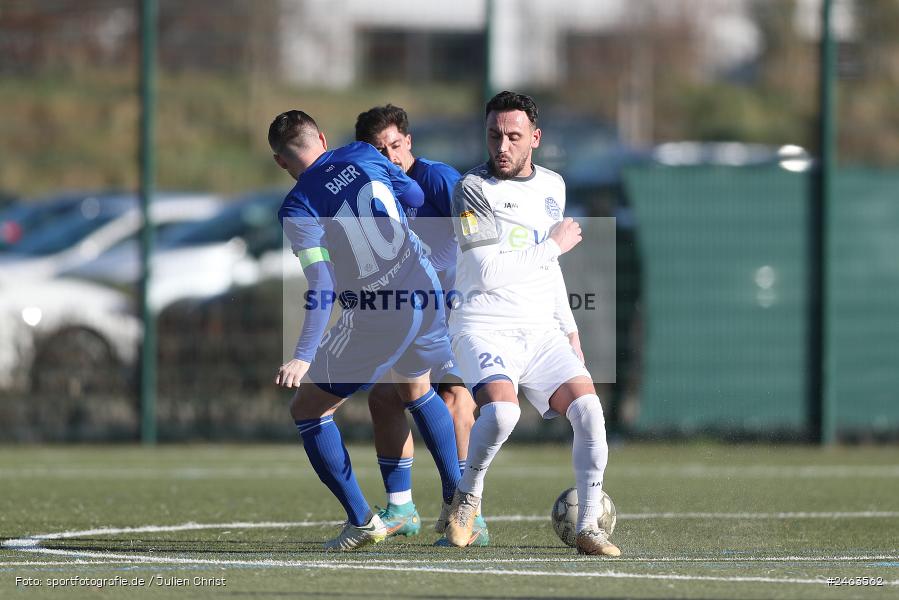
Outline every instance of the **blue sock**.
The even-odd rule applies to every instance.
[[[465,468],[467,462],[466,459],[459,459],[458,464],[459,466],[460,476],[464,474]]]
[[[406,405],[406,408],[410,411],[426,445],[434,458],[441,478],[443,497],[444,501],[451,502],[454,493],[460,477],[454,428],[451,416],[446,406],[440,397],[431,389],[425,395]]]
[[[393,458],[378,456],[377,459],[385,486],[385,490],[388,494],[410,490],[412,486],[411,473],[413,458]]]
[[[358,526],[364,525],[370,511],[368,503],[364,497],[353,472],[349,455],[343,443],[339,430],[333,420],[331,415],[317,419],[299,420],[295,422],[303,442],[304,448],[312,466],[321,480],[337,498],[346,510],[348,521],[352,524]]]

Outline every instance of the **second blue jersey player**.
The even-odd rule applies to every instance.
[[[390,104],[372,108],[358,116],[355,127],[356,139],[369,143],[420,185],[424,193],[422,206],[405,206],[404,210],[411,227],[421,240],[426,253],[437,272],[443,290],[448,292],[454,288],[456,264],[459,248],[451,219],[451,204],[454,188],[460,177],[458,171],[446,164],[413,156],[408,116],[402,108]],[[387,494],[387,506],[379,512],[391,535],[416,535],[422,526],[412,498],[411,485],[411,470],[414,446],[401,399],[392,385],[380,382],[371,389],[369,399],[378,461]],[[453,359],[432,366],[432,383],[453,417],[460,471],[464,471],[470,431],[474,423],[475,402],[463,382]],[[469,545],[486,546],[490,542],[486,522],[478,515]],[[444,533],[449,506],[445,504],[435,528],[438,533]],[[440,539],[438,545],[446,544],[446,539]]]
[[[270,125],[268,139],[276,162],[297,181],[278,211],[285,233],[303,267],[309,287],[304,297],[305,318],[293,358],[279,368],[275,384],[298,389],[289,407],[313,469],[346,510],[347,523],[337,537],[325,543],[326,550],[353,550],[385,539],[389,532],[378,514],[372,512],[359,487],[333,414],[346,397],[391,373],[397,395],[411,413],[440,471],[443,501],[448,502],[459,479],[453,423],[447,408],[430,386],[430,367],[453,360],[446,332],[444,307],[438,296],[442,289],[420,242],[411,231],[401,206],[421,207],[424,195],[419,185],[367,143],[355,143],[328,151],[326,138],[312,118],[302,111],[292,110],[278,115]],[[327,329],[335,301],[345,308],[337,324]]]

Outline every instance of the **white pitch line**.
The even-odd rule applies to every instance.
[[[614,563],[779,563],[808,562],[812,563],[839,562],[899,561],[899,555],[825,555],[817,556],[722,557],[718,556],[696,557],[622,557],[614,559]],[[385,559],[367,558],[342,561],[349,565],[367,564],[372,565],[410,565],[433,564],[516,564],[563,563],[595,563],[596,559],[588,557],[537,557],[474,559],[461,559],[456,557],[444,559]],[[133,558],[109,560],[110,553],[98,552],[96,556],[101,556],[104,560],[84,561],[36,561],[10,562],[0,561],[0,567],[20,565],[116,564],[133,562]],[[39,546],[10,548],[29,553],[69,555],[80,551],[44,548]],[[328,564],[342,562],[338,556]]]
[[[75,531],[69,531],[35,535],[24,538],[5,540],[2,546],[11,548],[36,546],[42,541],[49,540],[68,539],[80,537],[104,535],[118,535],[128,533],[147,533],[170,532],[229,528],[236,529],[257,529],[262,528],[281,529],[297,527],[314,527],[336,525],[341,525],[342,521],[302,521],[298,522],[237,522],[217,524],[188,523],[166,526],[149,526],[114,528],[108,527]]]
[[[8,562],[0,561],[0,569],[13,566],[61,566],[84,565],[98,565],[121,564],[131,564],[131,561],[86,560],[72,560],[70,561],[12,561]]]
[[[631,513],[618,514],[618,519],[629,520],[654,519],[778,519],[827,519],[850,518],[894,518],[899,517],[899,512],[893,511],[843,511],[839,512],[785,512],[763,513],[741,512],[733,513],[697,512],[687,512]]]
[[[696,463],[678,465],[636,465],[623,468],[616,475],[622,477],[648,477],[652,476],[692,478],[822,478],[899,478],[899,465],[796,465],[792,466],[772,465],[708,465]]]
[[[734,583],[815,584],[826,584],[826,579],[817,579],[783,578],[742,576],[734,577],[680,575],[674,574],[625,573],[611,570],[595,572],[568,572],[498,569],[463,569],[455,568],[389,564],[377,565],[362,563],[314,561],[264,560],[230,560],[198,559],[136,555],[125,555],[84,551],[51,550],[43,548],[28,551],[54,555],[78,556],[89,558],[101,558],[109,561],[159,564],[233,566],[275,568],[289,568],[347,570],[391,571],[451,574],[507,576],[576,577],[622,579],[643,579],[673,581],[701,581]],[[885,581],[885,585],[898,585],[899,581]]]
[[[210,529],[247,529],[304,527],[334,525],[335,521],[272,522],[238,522],[214,524],[187,523],[175,525],[116,528],[109,527],[42,534],[16,540],[5,540],[3,547],[31,554],[73,557],[73,561],[34,561],[0,562],[0,566],[28,566],[110,564],[163,564],[301,568],[344,569],[465,574],[614,578],[625,579],[652,579],[674,581],[707,581],[730,582],[820,584],[822,579],[774,578],[766,577],[732,577],[623,573],[614,571],[565,573],[565,572],[498,569],[467,569],[427,566],[445,564],[516,564],[563,563],[576,564],[592,560],[581,558],[460,559],[441,560],[437,559],[406,560],[400,559],[366,559],[350,561],[224,560],[178,557],[170,557],[44,548],[40,542],[88,536],[183,531]],[[718,557],[631,557],[614,560],[619,563],[733,562],[833,562],[887,560],[898,560],[899,556],[889,555],[866,555],[868,556]],[[494,520],[520,520],[531,517],[519,515],[500,516]],[[886,581],[886,585],[899,585],[899,581]],[[775,513],[781,515],[792,513]]]
[[[151,533],[230,528],[239,529],[271,528],[278,529],[297,527],[316,527],[340,525],[342,521],[262,522],[238,522],[219,524],[210,524],[188,523],[166,526],[149,526],[114,528],[110,527],[32,535],[24,538],[4,540],[2,546],[8,548],[24,548],[36,546],[42,541],[91,536],[116,535],[131,533]],[[899,518],[899,512],[889,511],[861,511],[859,512],[818,512],[736,513],[691,512],[625,513],[618,515],[619,520],[678,519],[751,519],[764,520],[860,518]],[[547,520],[546,515],[490,515],[487,520],[498,522],[538,522]],[[427,521],[437,517],[425,517]]]

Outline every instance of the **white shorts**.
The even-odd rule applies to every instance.
[[[559,330],[537,332],[520,330],[492,331],[481,334],[461,332],[451,337],[452,348],[464,380],[474,396],[477,387],[488,382],[505,378],[511,380],[517,394],[520,388],[527,399],[546,420],[559,415],[549,407],[549,399],[563,383],[577,376],[591,377],[589,372],[575,353],[566,336]]]

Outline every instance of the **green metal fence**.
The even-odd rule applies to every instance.
[[[811,191],[809,173],[792,173],[779,168],[643,168],[629,172],[626,181],[640,231],[646,313],[643,384],[637,428],[647,430],[732,430],[759,433],[811,431],[810,410],[806,399],[807,339],[807,213]],[[828,239],[827,390],[836,405],[837,429],[844,432],[865,428],[893,431],[899,424],[899,367],[899,226],[899,174],[845,170],[837,172]]]
[[[834,199],[830,212],[828,355],[829,382],[827,393],[832,395],[838,427],[848,430],[870,429],[875,432],[895,429],[899,420],[899,232],[899,172],[863,169],[837,171]]]

